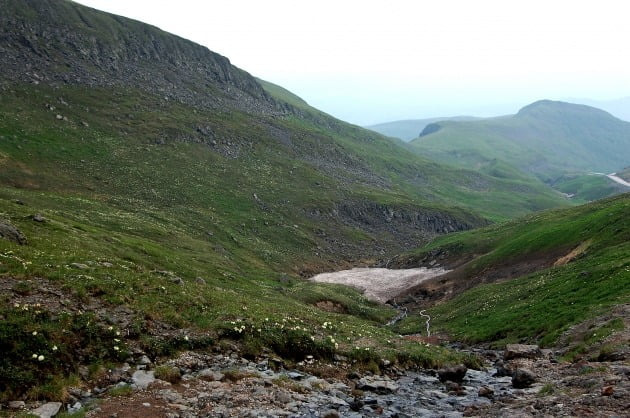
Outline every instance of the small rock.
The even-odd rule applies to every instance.
[[[275,399],[278,403],[285,404],[289,403],[291,400],[291,398],[286,392],[282,391],[277,391],[276,394]]]
[[[464,392],[464,390],[460,384],[456,382],[451,381],[447,381],[445,382],[444,382],[446,390],[449,392],[453,392],[459,394]]]
[[[25,402],[23,401],[12,401],[8,403],[8,408],[11,409],[15,410],[17,409],[21,409],[25,408]]]
[[[151,405],[150,403],[146,402],[145,402],[141,404],[145,407],[150,407]]]
[[[84,270],[89,269],[89,266],[85,264],[81,263],[71,263],[70,266],[77,269]]]
[[[184,285],[184,282],[182,278],[177,276],[171,279],[171,282],[178,285]]]
[[[509,360],[519,358],[528,358],[532,359],[537,358],[542,356],[542,353],[538,345],[512,344],[507,344],[504,354],[504,359]]]
[[[204,369],[199,372],[198,376],[202,379],[208,381],[220,381],[224,378],[224,374],[220,372],[209,369]]]
[[[602,388],[601,393],[602,396],[610,396],[614,394],[614,387],[612,386],[606,386]]]
[[[139,361],[139,364],[143,365],[147,365],[151,364],[151,361],[146,354],[144,356],[143,354]]]
[[[53,417],[58,413],[62,406],[62,402],[49,402],[32,411],[31,410],[31,414],[38,416],[40,418],[49,418]]]
[[[491,388],[487,386],[483,386],[479,388],[478,392],[478,396],[483,397],[489,398],[489,399],[493,398],[494,392],[495,391]]]
[[[57,114],[56,117],[57,120],[63,120],[63,116],[59,114]]]
[[[388,380],[384,380],[376,377],[368,377],[370,376],[359,379],[357,383],[357,388],[362,390],[371,391],[382,394],[386,394],[391,393],[397,391],[399,387],[393,382]]]
[[[46,221],[46,218],[44,217],[40,214],[36,214],[31,216],[31,219],[36,222],[42,223]]]
[[[323,418],[340,418],[340,414],[335,410],[327,410],[329,411],[325,411],[321,416]]]
[[[206,281],[201,277],[196,277],[195,280],[196,283],[199,284],[205,285],[206,283]]]
[[[78,412],[83,406],[80,402],[75,402],[72,406],[68,407],[68,413],[71,414]]]
[[[536,377],[533,372],[527,369],[522,368],[516,370],[512,378],[512,385],[516,388],[525,388],[529,386],[536,381]]]
[[[451,381],[461,384],[465,376],[467,371],[467,367],[463,365],[457,365],[457,366],[445,368],[438,370],[438,377],[441,382]]]
[[[301,380],[304,376],[304,375],[300,373],[295,371],[290,371],[292,372],[288,372],[287,375],[288,377],[294,380]]]

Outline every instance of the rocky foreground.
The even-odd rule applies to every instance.
[[[110,370],[101,379],[102,387],[70,389],[70,403],[28,404],[13,402],[5,406],[12,412],[28,410],[40,417],[54,416],[61,410],[85,412],[87,417],[329,417],[417,417],[504,416],[517,417],[540,416],[624,416],[630,407],[630,367],[622,361],[589,363],[558,363],[550,350],[540,350],[535,346],[512,345],[504,352],[488,350],[473,350],[487,360],[487,369],[473,370],[460,366],[438,370],[411,371],[384,364],[382,374],[352,371],[342,357],[336,365],[322,364],[311,358],[299,363],[295,369],[286,368],[282,360],[272,357],[265,357],[252,361],[240,357],[237,352],[202,354],[188,351],[156,367],[145,355],[133,366],[126,364],[119,368]]]

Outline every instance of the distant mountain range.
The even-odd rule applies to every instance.
[[[480,119],[480,118],[469,116],[456,116],[452,117],[438,117],[422,119],[413,119],[393,121],[367,126],[364,127],[389,137],[397,138],[407,142],[417,138],[427,125],[438,122],[450,120],[455,121],[468,121]]]
[[[546,100],[542,100],[524,107],[515,115],[464,122],[445,121],[428,125],[420,137],[410,143],[422,155],[454,165],[484,171],[491,171],[498,161],[549,182],[566,173],[592,171],[609,173],[624,168],[630,161],[630,123],[618,119],[606,112],[589,106]]]

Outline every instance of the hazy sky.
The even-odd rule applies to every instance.
[[[217,0],[205,1],[183,0],[80,0],[79,3],[146,22],[199,43],[229,58],[232,63],[254,75],[286,87],[313,105],[344,120],[359,124],[367,124],[398,119],[467,114],[482,116],[514,112],[521,106],[541,98],[585,97],[602,100],[630,96],[630,57],[628,53],[630,4],[624,1],[504,0],[361,1],[339,0],[300,1],[296,0]]]

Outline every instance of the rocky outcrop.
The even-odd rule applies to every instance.
[[[504,354],[504,359],[509,360],[519,358],[526,358],[533,359],[542,356],[542,353],[538,345],[514,344],[507,344]]]
[[[2,238],[16,243],[20,245],[27,245],[27,239],[25,235],[18,229],[10,223],[6,221],[0,219],[0,238]]]
[[[232,65],[228,59],[188,40],[167,33],[155,27],[129,19],[91,9],[73,2],[58,0],[0,0],[0,56],[0,77],[13,81],[33,83],[86,85],[92,87],[124,87],[147,91],[167,100],[173,100],[193,105],[215,108],[228,104],[243,110],[267,113],[278,112],[280,107],[267,94],[259,83],[249,74]]]

